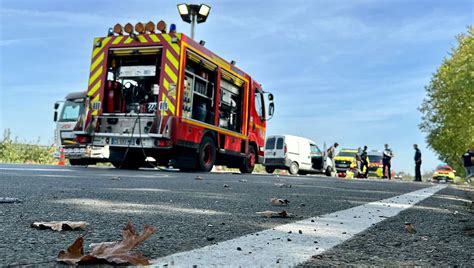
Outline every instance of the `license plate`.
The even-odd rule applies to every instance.
[[[116,145],[130,145],[128,144],[132,145],[133,143],[133,139],[127,138],[112,138],[111,140],[111,144]]]
[[[337,166],[342,167],[349,167],[349,165],[347,164],[340,164]]]

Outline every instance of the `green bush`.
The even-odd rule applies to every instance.
[[[24,142],[19,142],[17,137],[14,139],[12,139],[11,130],[6,128],[4,132],[3,138],[0,142],[0,163],[22,163],[45,164],[54,164],[57,160],[53,156],[53,152],[57,149],[53,146],[42,146],[38,144],[39,140],[35,144],[31,144]]]

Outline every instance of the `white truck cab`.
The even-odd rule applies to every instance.
[[[289,135],[274,135],[268,137],[266,141],[265,148],[264,166],[268,173],[273,173],[277,169],[283,169],[288,170],[290,174],[298,174],[305,175],[311,173],[323,173],[330,177],[333,163],[326,155],[325,150],[321,151],[314,141],[301,137]]]
[[[108,147],[98,146],[92,146],[89,144],[80,144],[75,141],[76,136],[73,132],[77,122],[85,115],[86,91],[83,92],[75,92],[67,95],[64,101],[56,102],[54,106],[54,120],[56,123],[56,127],[54,133],[54,141],[58,149],[54,154],[55,158],[60,158],[60,150],[63,149],[65,158],[68,159],[71,165],[92,165],[98,162],[108,162],[109,152]]]

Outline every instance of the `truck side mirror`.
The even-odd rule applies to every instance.
[[[54,119],[53,117],[54,122],[57,122],[58,120],[58,112],[56,109],[54,112]]]
[[[57,101],[54,105],[54,109],[57,110],[59,107],[60,105]]]
[[[273,102],[272,101],[269,105],[269,114],[270,118],[273,116],[275,107]]]

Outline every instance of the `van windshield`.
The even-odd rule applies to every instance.
[[[271,150],[275,148],[275,138],[269,138],[266,143],[265,149]]]

